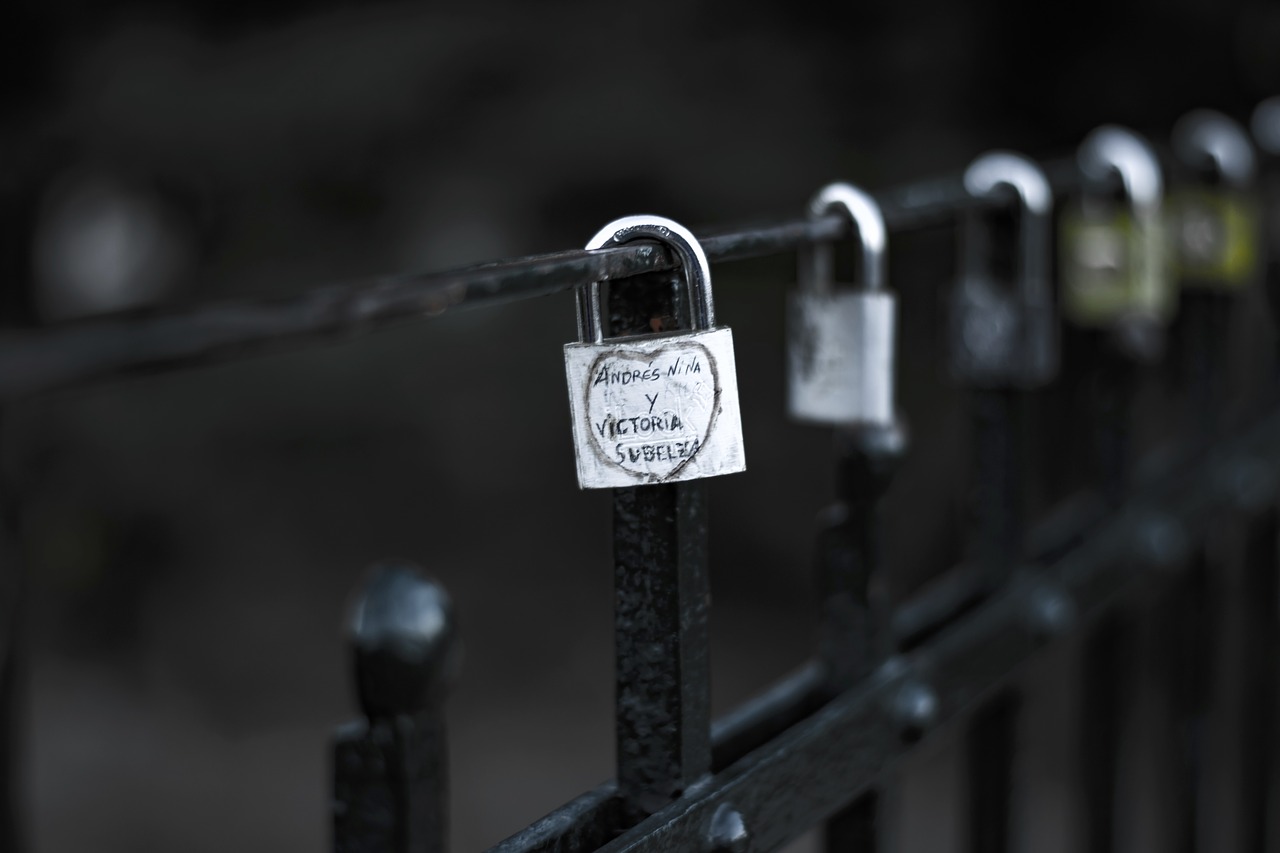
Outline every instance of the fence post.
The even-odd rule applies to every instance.
[[[333,746],[334,797],[333,806],[334,853],[443,853],[447,846],[447,767],[443,701],[455,674],[458,657],[451,602],[445,590],[412,565],[389,563],[373,567],[351,610],[348,635],[354,658],[357,694],[365,719],[344,726],[336,733]]]
[[[9,612],[0,614],[0,850],[15,851],[23,849],[19,774],[24,740],[20,732],[25,723],[22,702],[20,630],[22,592],[20,579],[16,579],[16,571],[12,567],[6,572],[15,580],[8,591],[14,594],[6,608]]]
[[[710,593],[706,556],[707,504],[705,483],[695,481],[614,489],[615,639],[615,705],[617,778],[626,823],[634,823],[663,807],[711,769],[708,632]],[[656,328],[687,327],[687,311],[669,272],[611,282],[609,333],[615,335],[650,333]]]
[[[890,651],[883,535],[883,502],[907,448],[907,433],[901,423],[882,428],[841,429],[834,432],[837,450],[836,503],[823,511],[817,545],[816,564],[823,612],[820,628],[819,655],[826,669],[826,693],[833,696],[850,687],[869,673]],[[878,850],[879,794],[867,792],[828,821],[824,830],[827,851]]]

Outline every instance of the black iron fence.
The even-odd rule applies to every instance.
[[[881,502],[910,443],[903,424],[835,426],[837,503],[823,513],[815,550],[824,619],[813,661],[721,720],[711,720],[709,695],[707,492],[699,481],[612,489],[616,678],[616,776],[493,848],[500,851],[770,850],[822,826],[829,849],[882,850],[883,803],[896,767],[927,738],[961,738],[967,757],[965,848],[980,851],[1008,850],[1019,804],[1017,723],[1028,671],[1054,644],[1075,650],[1070,694],[1079,706],[1076,731],[1060,733],[1078,746],[1072,797],[1079,849],[1261,849],[1277,840],[1268,822],[1275,748],[1277,500],[1280,496],[1280,418],[1274,379],[1257,385],[1243,402],[1225,397],[1225,317],[1241,308],[1239,287],[1187,288],[1177,321],[1088,329],[1066,328],[1058,384],[1090,387],[1094,407],[1078,414],[1084,437],[1073,447],[1038,447],[1034,423],[1050,409],[1045,389],[971,381],[964,385],[975,440],[970,557],[904,602],[886,601]],[[83,322],[0,339],[0,401],[10,405],[46,391],[355,336],[391,324],[612,281],[608,322],[614,334],[645,334],[655,316],[681,316],[678,257],[660,244],[642,242],[593,251],[567,251],[440,273],[400,276],[317,289],[287,300],[251,301]],[[372,571],[352,612],[351,639],[362,719],[338,731],[333,748],[335,850],[437,851],[446,848],[448,799],[445,699],[457,669],[452,609],[446,592],[411,565],[385,564]],[[964,216],[1009,213],[1011,195],[976,195],[959,175],[875,194],[889,234],[953,225]],[[836,214],[699,235],[711,263],[779,254],[847,237],[850,223]],[[1173,441],[1149,448],[1128,440],[1143,373],[1172,362],[1188,407]],[[1098,178],[1075,158],[1042,164],[1055,199],[1132,191],[1113,175]],[[1163,163],[1172,186],[1220,190],[1232,178],[1219,159],[1201,163],[1168,154]],[[1050,512],[1032,514],[1026,495],[1065,468],[1086,472],[1086,486],[1055,497]],[[1280,286],[1280,244],[1271,233],[1259,242],[1266,264],[1246,264],[1272,292]],[[1148,732],[1124,730],[1120,721],[1135,714],[1137,671],[1146,679]],[[4,722],[14,711],[9,664],[0,671]],[[13,661],[13,631],[5,630],[3,660]],[[1275,205],[1249,183],[1248,197]]]

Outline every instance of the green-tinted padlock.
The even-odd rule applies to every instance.
[[[1230,292],[1242,289],[1257,280],[1261,221],[1258,201],[1252,190],[1257,160],[1245,129],[1223,114],[1208,110],[1196,110],[1183,117],[1173,129],[1172,144],[1180,160],[1197,173],[1198,181],[1170,192],[1167,206],[1175,272],[1185,288]]]
[[[1060,260],[1062,311],[1067,321],[1083,327],[1114,328],[1134,324],[1161,326],[1169,322],[1177,308],[1176,292],[1169,274],[1165,224],[1162,218],[1163,178],[1154,152],[1146,141],[1126,129],[1105,125],[1092,132],[1079,147],[1078,162],[1087,183],[1095,187],[1064,209],[1060,222]],[[1118,200],[1095,190],[1113,184],[1118,177],[1122,198]]]

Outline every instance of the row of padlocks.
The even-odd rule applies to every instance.
[[[1244,128],[1219,112],[1195,111],[1176,124],[1170,141],[1180,163],[1211,178],[1166,195],[1160,160],[1149,143],[1130,130],[1106,125],[1089,134],[1076,153],[1084,189],[1060,212],[1057,237],[1059,295],[1051,287],[1054,194],[1042,167],[1019,154],[997,151],[980,156],[966,168],[963,185],[976,202],[962,222],[967,247],[989,247],[993,237],[983,203],[1016,198],[1015,272],[1010,276],[993,275],[981,249],[966,250],[948,313],[951,361],[958,378],[973,387],[1028,388],[1043,386],[1057,374],[1059,318],[1078,327],[1110,330],[1134,358],[1153,358],[1177,309],[1180,287],[1235,291],[1254,281],[1258,268],[1261,217],[1251,190],[1257,166],[1253,142]],[[591,250],[645,239],[665,243],[680,260],[694,330],[612,338],[606,336],[600,282],[578,291],[579,342],[564,346],[579,483],[585,489],[688,481],[746,470],[731,330],[716,324],[708,260],[695,237],[678,223],[656,216],[631,216],[608,224],[586,246]],[[887,286],[887,233],[880,209],[872,196],[849,184],[835,182],[816,193],[808,208],[813,219],[837,212],[848,218],[859,253],[855,282],[835,283],[832,244],[806,245],[799,254],[798,285],[788,305],[789,411],[796,420],[833,425],[891,429],[895,423],[894,382],[896,299]],[[1280,99],[1259,106],[1253,131],[1264,148],[1270,148],[1280,122]]]

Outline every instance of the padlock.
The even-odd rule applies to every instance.
[[[695,330],[605,338],[600,281],[580,288],[577,293],[579,342],[565,345],[564,350],[579,488],[603,488],[679,482],[745,471],[745,461],[731,329],[715,326],[710,270],[704,251],[692,233],[674,221],[656,216],[628,216],[608,224],[585,246],[589,251],[639,240],[653,240],[667,245],[679,257]]]
[[[1102,126],[1091,132],[1078,149],[1077,161],[1088,188],[1061,217],[1059,253],[1063,315],[1071,322],[1082,327],[1111,329],[1145,336],[1170,321],[1177,309],[1177,294],[1169,268],[1162,211],[1163,179],[1159,163],[1149,143],[1130,131],[1116,126]],[[1113,186],[1118,177],[1120,201],[1100,190]]]
[[[1172,239],[1174,268],[1183,288],[1228,292],[1240,290],[1257,280],[1261,218],[1253,187],[1257,166],[1254,149],[1244,128],[1223,114],[1209,110],[1194,110],[1176,122],[1170,141],[1181,163],[1196,173],[1196,181],[1170,192],[1167,205],[1169,232]]]
[[[890,426],[894,423],[894,368],[896,299],[884,286],[886,275],[886,231],[878,205],[869,195],[847,183],[834,183],[823,188],[809,203],[809,217],[816,220],[838,209],[850,220],[860,249],[858,281],[852,286],[834,285],[833,247],[828,242],[804,247],[799,252],[798,291],[790,296],[788,306],[788,341],[789,413],[799,420],[835,425]]]
[[[954,375],[964,384],[975,387],[1029,388],[1047,383],[1057,371],[1058,336],[1048,273],[1049,233],[1053,196],[1042,168],[1027,158],[1011,152],[994,151],[975,159],[965,172],[964,183],[969,194],[977,198],[991,198],[1011,190],[1017,201],[1015,264],[1011,282],[991,272],[987,255],[992,248],[987,215],[980,209],[968,213],[962,225],[962,274],[953,292],[950,320],[951,362]]]

